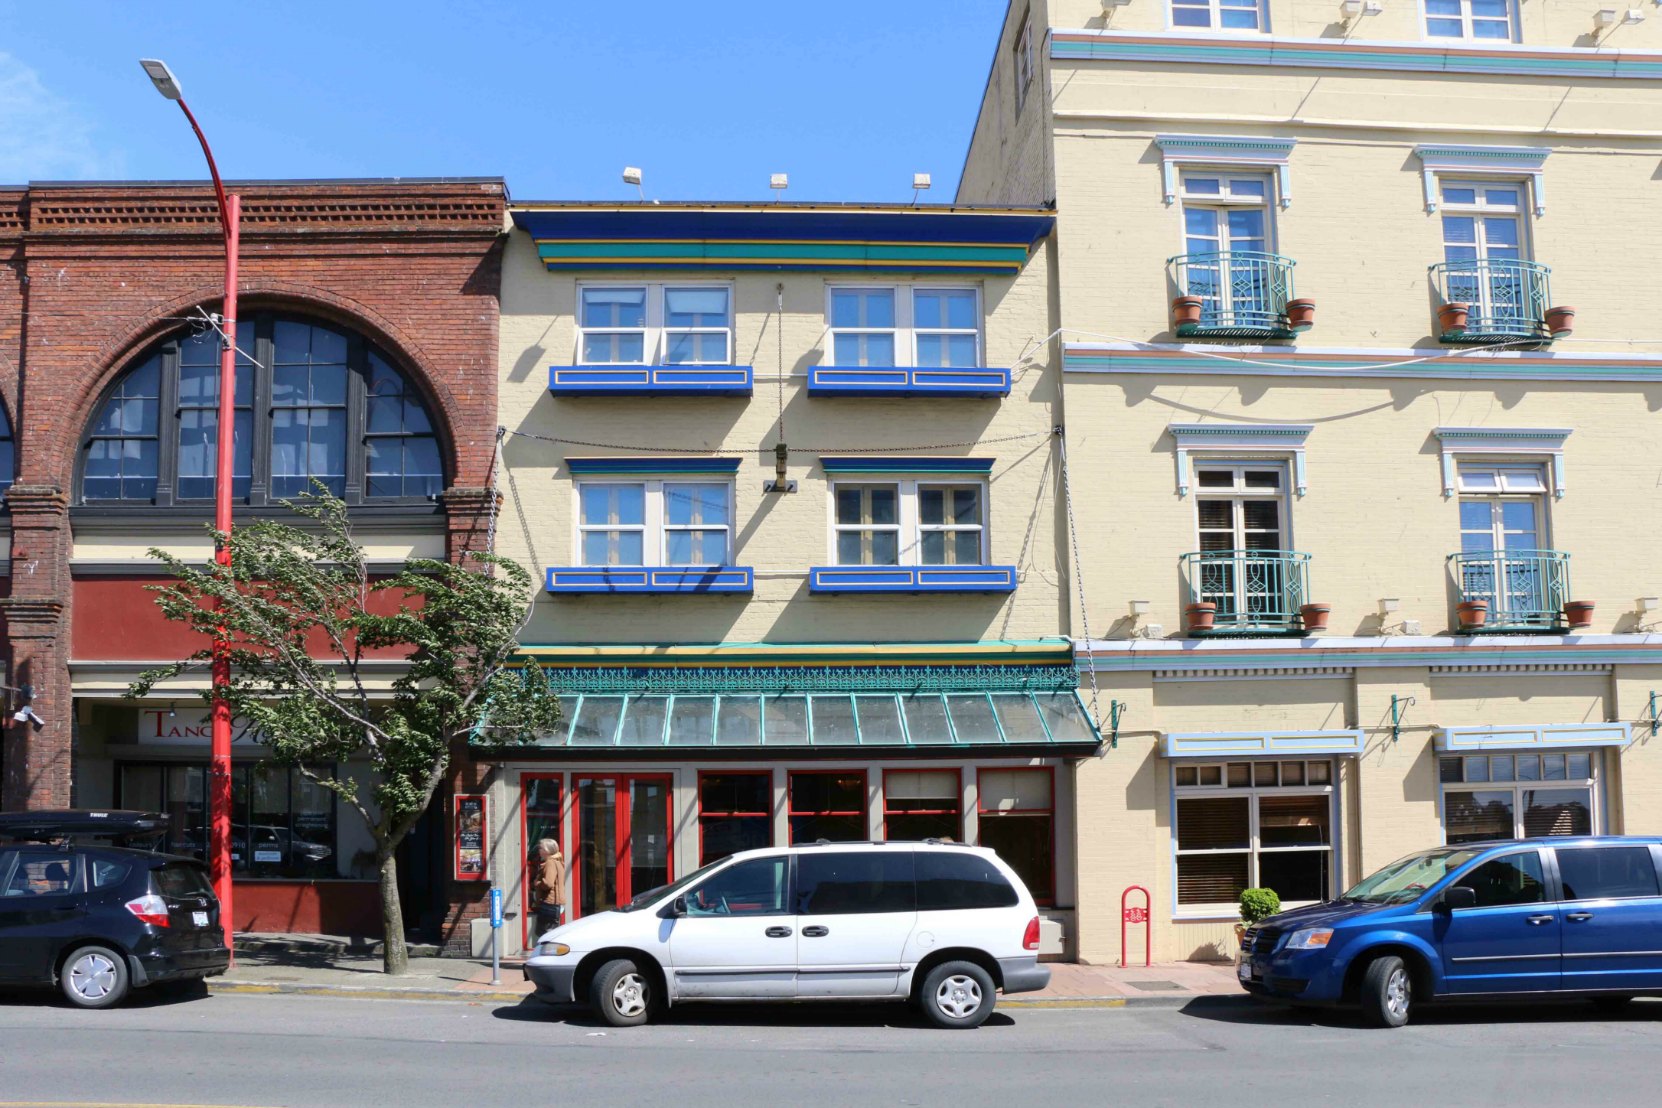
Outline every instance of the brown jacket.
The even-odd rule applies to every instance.
[[[536,904],[547,906],[564,906],[564,885],[565,867],[562,854],[555,852],[543,861],[534,876],[534,900]]]

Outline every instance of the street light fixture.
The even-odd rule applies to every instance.
[[[237,260],[239,239],[240,197],[225,192],[209,143],[189,108],[169,67],[159,59],[141,59],[141,65],[161,95],[178,103],[202,147],[213,182],[225,245],[225,273],[223,306],[218,323],[221,345],[216,445],[215,528],[217,533],[215,559],[222,568],[230,565],[229,535],[232,528],[232,496],[235,416],[234,412],[237,317]],[[211,878],[219,901],[225,944],[231,948],[234,918],[231,867],[231,717],[225,691],[229,684],[229,644],[222,627],[212,646],[211,771],[209,775],[210,830],[208,855]]]

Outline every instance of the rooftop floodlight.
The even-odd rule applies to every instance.
[[[1625,25],[1635,25],[1641,23],[1646,19],[1645,14],[1641,9],[1635,8],[1629,8],[1624,12],[1621,22]]]
[[[770,188],[776,190],[783,190],[789,188],[789,179],[787,173],[772,173],[770,179]]]
[[[182,91],[166,63],[158,59],[141,59],[140,63],[158,91],[167,99],[177,101],[182,99]]]
[[[1615,9],[1600,9],[1595,12],[1594,17],[1595,25],[1599,27],[1608,27],[1616,23],[1618,17]]]
[[[641,168],[632,166],[626,166],[622,172],[622,180],[627,184],[638,186],[642,185],[642,172]]]

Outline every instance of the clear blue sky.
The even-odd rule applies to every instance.
[[[1007,0],[230,0],[0,0],[0,183],[56,179],[195,179],[205,176],[201,156],[178,109],[155,94],[136,62],[140,56],[161,56],[176,72],[228,178],[503,175],[517,199],[627,199],[636,194],[619,180],[625,163],[645,168],[647,196],[662,199],[766,199],[770,172],[790,173],[790,200],[908,201],[913,171],[931,171],[936,186],[925,200],[951,200]]]

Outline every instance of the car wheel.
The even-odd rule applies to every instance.
[[[1625,1010],[1634,998],[1630,996],[1619,995],[1599,996],[1591,998],[1592,1005],[1601,1013],[1614,1014]]]
[[[925,978],[918,998],[925,1017],[935,1026],[950,1029],[965,1029],[980,1026],[992,1013],[996,1001],[994,981],[982,967],[970,962],[955,961],[936,966]]]
[[[129,972],[123,956],[109,948],[93,945],[78,948],[65,959],[59,977],[61,990],[70,1003],[80,1008],[99,1009],[114,1006],[125,998],[130,988]]]
[[[1364,974],[1361,989],[1362,1010],[1369,1023],[1378,1027],[1394,1028],[1403,1026],[1408,1022],[1412,1000],[1412,978],[1402,958],[1388,955],[1378,958],[1369,964]]]
[[[620,1027],[645,1024],[652,1013],[655,1000],[651,976],[629,959],[615,959],[603,964],[592,979],[589,991],[589,1001],[596,1014],[609,1025]]]

